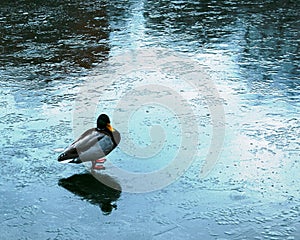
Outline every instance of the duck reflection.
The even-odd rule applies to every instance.
[[[59,180],[58,185],[79,196],[91,203],[99,206],[104,214],[107,215],[111,213],[113,209],[118,208],[114,202],[120,197],[121,193],[121,188],[120,184],[116,182],[113,178],[105,174],[93,173],[93,175],[90,173],[83,173],[81,174],[77,174],[70,176],[72,177],[64,178]]]

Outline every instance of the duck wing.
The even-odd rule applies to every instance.
[[[70,159],[81,159],[78,161],[70,161],[73,162],[83,162],[96,160],[102,158],[108,154],[117,146],[120,141],[120,136],[119,132],[115,130],[114,132],[110,134],[105,131],[100,131],[95,128],[92,128],[83,133],[79,138],[68,147],[64,151],[58,158],[58,161],[64,161]]]

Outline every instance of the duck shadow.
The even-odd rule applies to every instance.
[[[105,216],[109,214],[113,211],[112,210],[117,208],[116,202],[119,198],[121,194],[121,187],[119,183],[111,177],[109,175],[96,173],[89,173],[75,174],[67,178],[63,178],[59,180],[58,185],[66,189],[76,195],[80,196],[84,200],[88,201],[92,204],[99,206]]]

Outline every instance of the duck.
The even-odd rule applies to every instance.
[[[105,114],[100,114],[97,119],[96,128],[91,128],[86,131],[76,140],[65,149],[58,157],[58,162],[71,163],[75,163],[92,162],[92,169],[97,170],[106,169],[102,164],[106,161],[105,157],[113,150],[117,147],[120,142],[121,138],[120,133],[110,125],[110,118]]]

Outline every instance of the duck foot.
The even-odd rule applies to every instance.
[[[96,165],[91,168],[94,170],[105,170],[105,167],[102,165]]]

